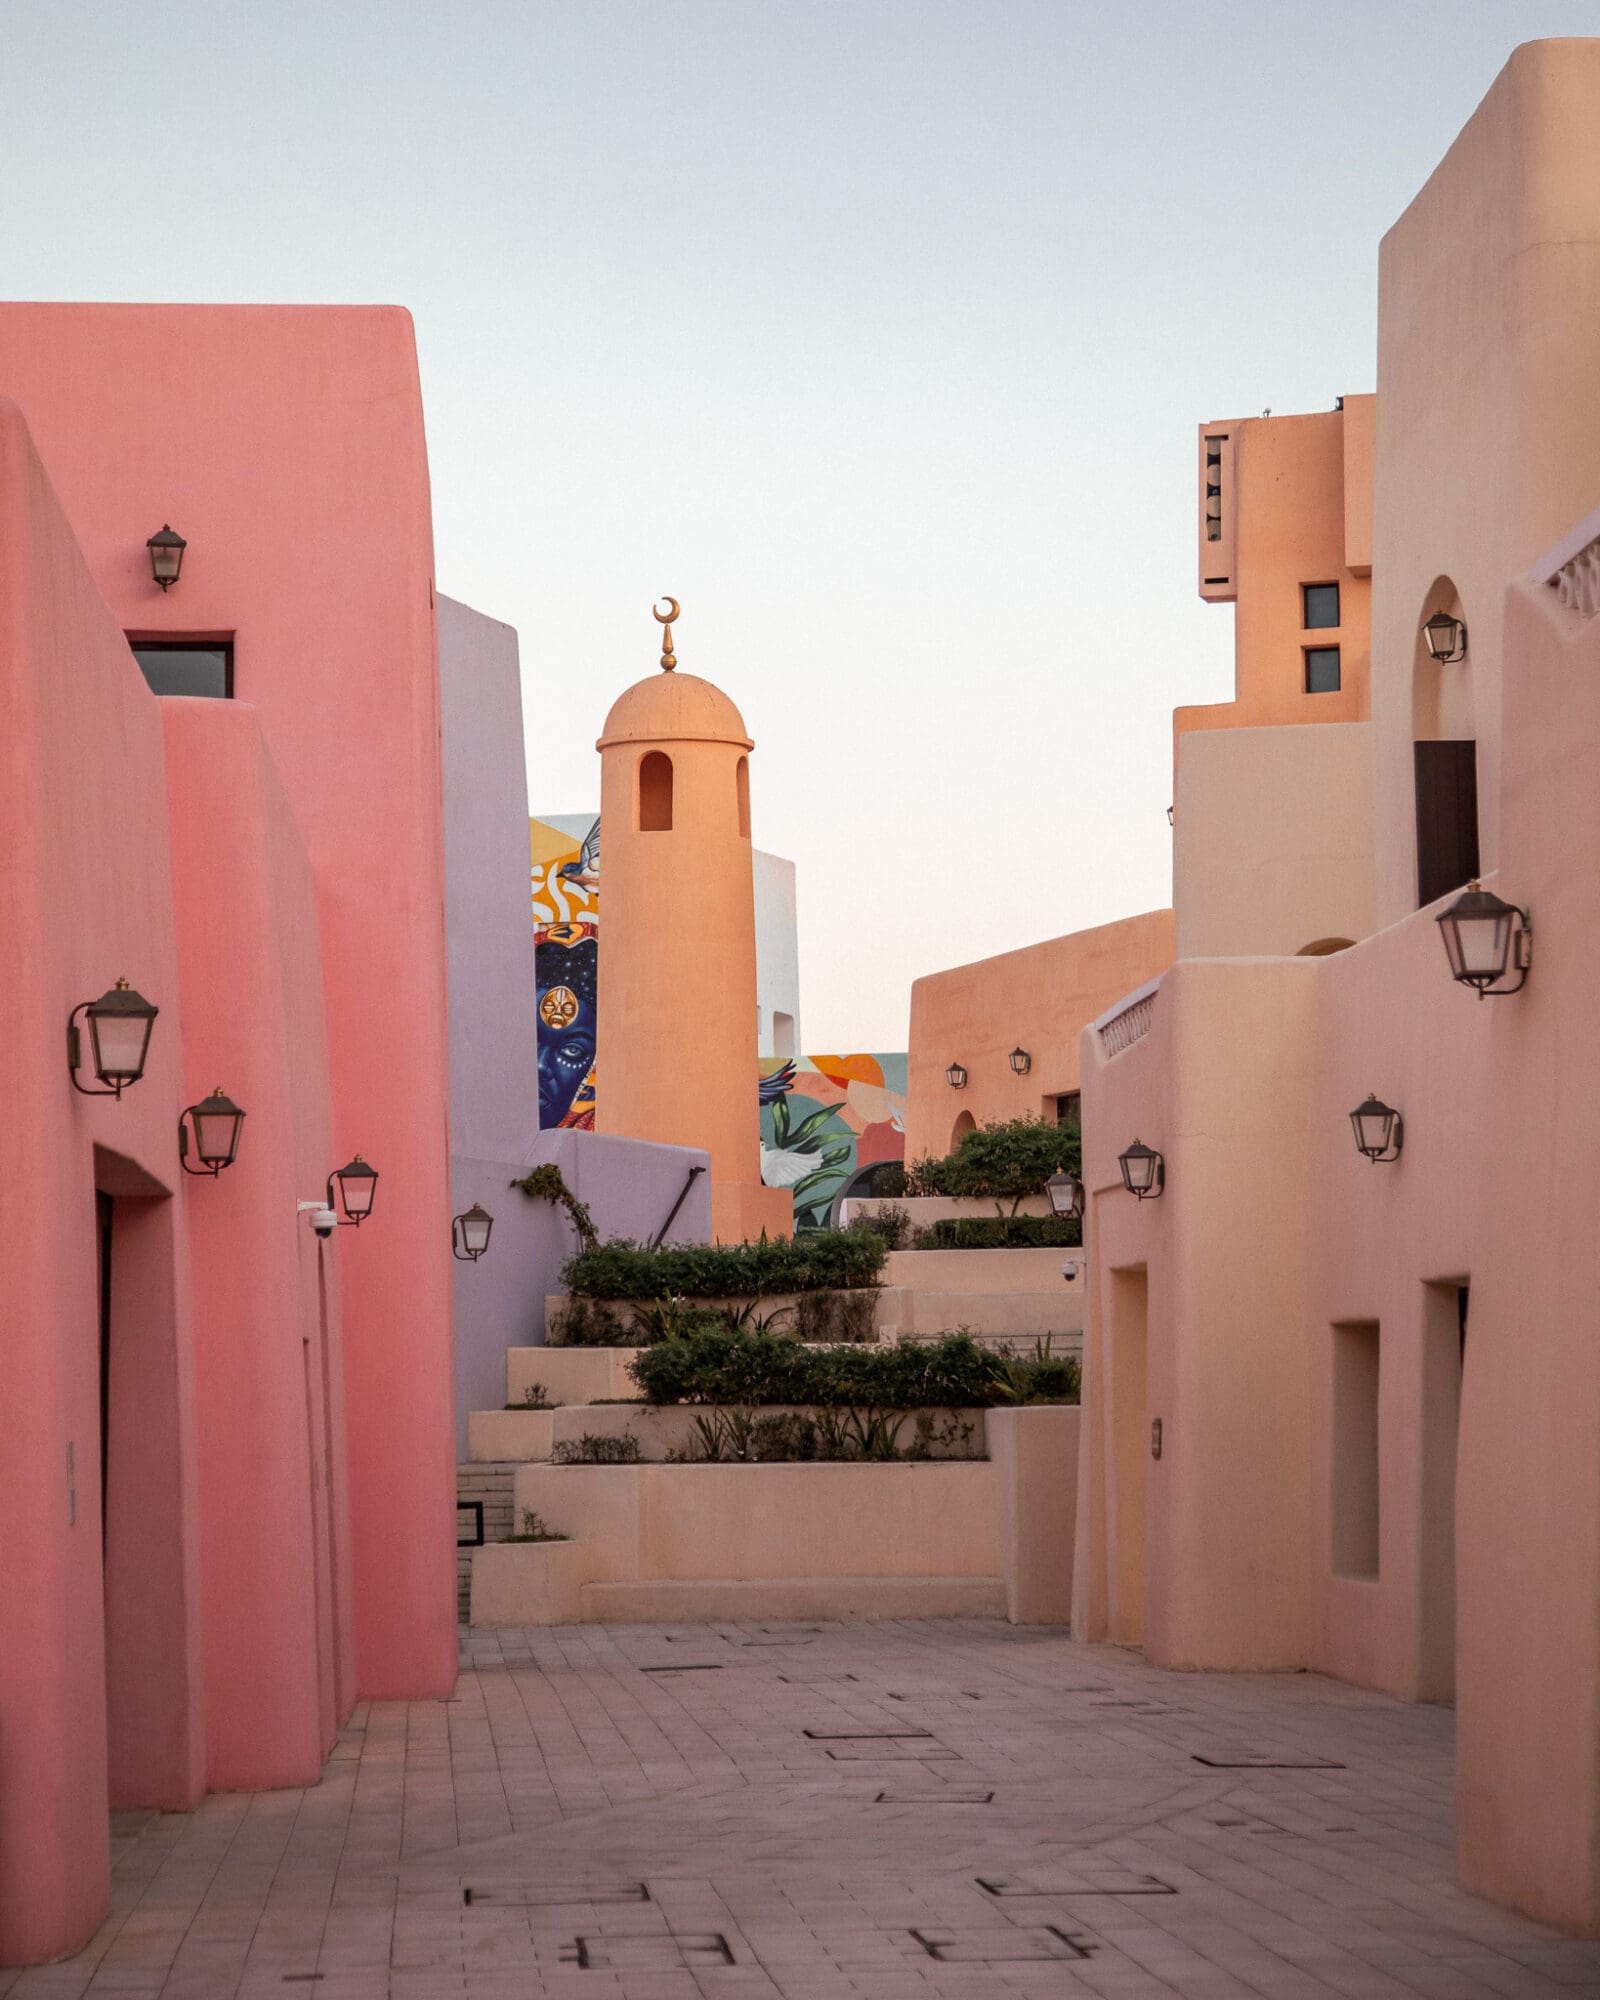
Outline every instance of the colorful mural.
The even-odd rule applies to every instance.
[[[536,938],[537,1034],[541,1128],[593,1129],[596,1091],[595,1038],[598,974],[598,901],[600,821],[586,816],[579,819],[530,820],[531,895]]]
[[[762,1180],[769,1186],[790,1188],[794,1195],[796,1232],[827,1227],[831,1204],[862,1168],[882,1161],[903,1159],[907,1054],[860,1054],[764,1059],[760,1066]]]

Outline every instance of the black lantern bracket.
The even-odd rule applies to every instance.
[[[459,1261],[476,1262],[487,1250],[493,1227],[494,1217],[477,1202],[470,1209],[452,1218],[451,1234],[452,1254]]]
[[[1164,1155],[1157,1150],[1146,1147],[1137,1138],[1133,1144],[1118,1156],[1124,1187],[1139,1200],[1158,1198],[1164,1191],[1165,1169]]]
[[[1533,956],[1533,934],[1529,908],[1506,902],[1492,892],[1482,890],[1476,878],[1436,919],[1455,981],[1474,988],[1480,1000],[1485,997],[1505,997],[1520,991],[1526,983]],[[1498,964],[1494,968],[1475,971],[1469,968],[1461,942],[1462,924],[1492,922],[1505,924],[1506,934]]]
[[[370,1214],[378,1173],[357,1153],[347,1165],[330,1174],[327,1184],[326,1207],[335,1214],[339,1226],[358,1227]],[[359,1195],[352,1198],[351,1188],[358,1183],[366,1189],[364,1201]]]
[[[178,1138],[180,1166],[184,1172],[197,1177],[216,1177],[235,1161],[245,1111],[229,1100],[219,1085],[209,1098],[185,1108],[178,1120]],[[210,1120],[222,1119],[232,1121],[226,1154],[206,1153],[199,1124],[201,1117]],[[194,1150],[201,1163],[198,1167],[188,1164],[192,1126]]]
[[[1404,1121],[1401,1113],[1378,1098],[1374,1092],[1349,1114],[1358,1151],[1372,1163],[1391,1163],[1398,1160],[1403,1149]]]
[[[141,1080],[151,1033],[159,1009],[131,988],[127,979],[119,979],[114,987],[94,1001],[80,1003],[70,1012],[67,1025],[67,1050],[70,1082],[80,1094],[96,1097],[109,1095],[119,1100],[124,1087]],[[145,1024],[137,1069],[105,1072],[99,1066],[98,1020],[118,1018],[143,1020]],[[89,1017],[91,1042],[96,1054],[96,1074],[102,1077],[105,1087],[92,1087],[79,1082],[79,1071],[82,1066],[82,1034],[78,1024],[80,1015]]]

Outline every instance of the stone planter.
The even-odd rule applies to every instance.
[[[471,1591],[471,1624],[476,1627],[553,1625],[577,1622],[582,1616],[580,1590],[588,1578],[588,1554],[583,1543],[572,1540],[544,1542],[503,1542],[486,1544],[473,1552]]]

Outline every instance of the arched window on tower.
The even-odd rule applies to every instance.
[[[740,756],[736,769],[736,789],[738,830],[741,837],[749,838],[751,834],[748,757]]]
[[[638,830],[643,831],[669,831],[673,825],[673,767],[670,757],[659,751],[650,751],[641,760],[638,775]]]
[[[951,1150],[953,1151],[967,1134],[977,1129],[977,1122],[971,1111],[963,1110],[958,1116],[953,1126],[951,1138]]]

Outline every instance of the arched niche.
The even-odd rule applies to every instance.
[[[1440,612],[1467,625],[1460,597],[1451,579],[1442,575],[1433,582],[1419,609],[1414,638],[1412,686],[1413,741],[1468,740],[1475,738],[1473,664],[1469,633],[1464,659],[1442,663],[1431,655],[1425,633],[1426,622]]]
[[[1438,576],[1418,607],[1413,652],[1412,696],[1417,902],[1420,908],[1459,888],[1479,873],[1479,855],[1474,676],[1470,629],[1457,588],[1448,576]],[[1436,658],[1428,643],[1427,622],[1440,615],[1461,623],[1460,658]]]
[[[671,757],[660,751],[650,751],[641,760],[638,772],[638,828],[641,832],[671,830],[673,825],[673,769]]]
[[[736,768],[736,800],[738,832],[742,838],[749,838],[751,833],[749,775],[748,756],[740,755]]]
[[[977,1130],[977,1122],[974,1115],[968,1110],[964,1110],[958,1114],[951,1132],[950,1149],[953,1151],[967,1134]]]

